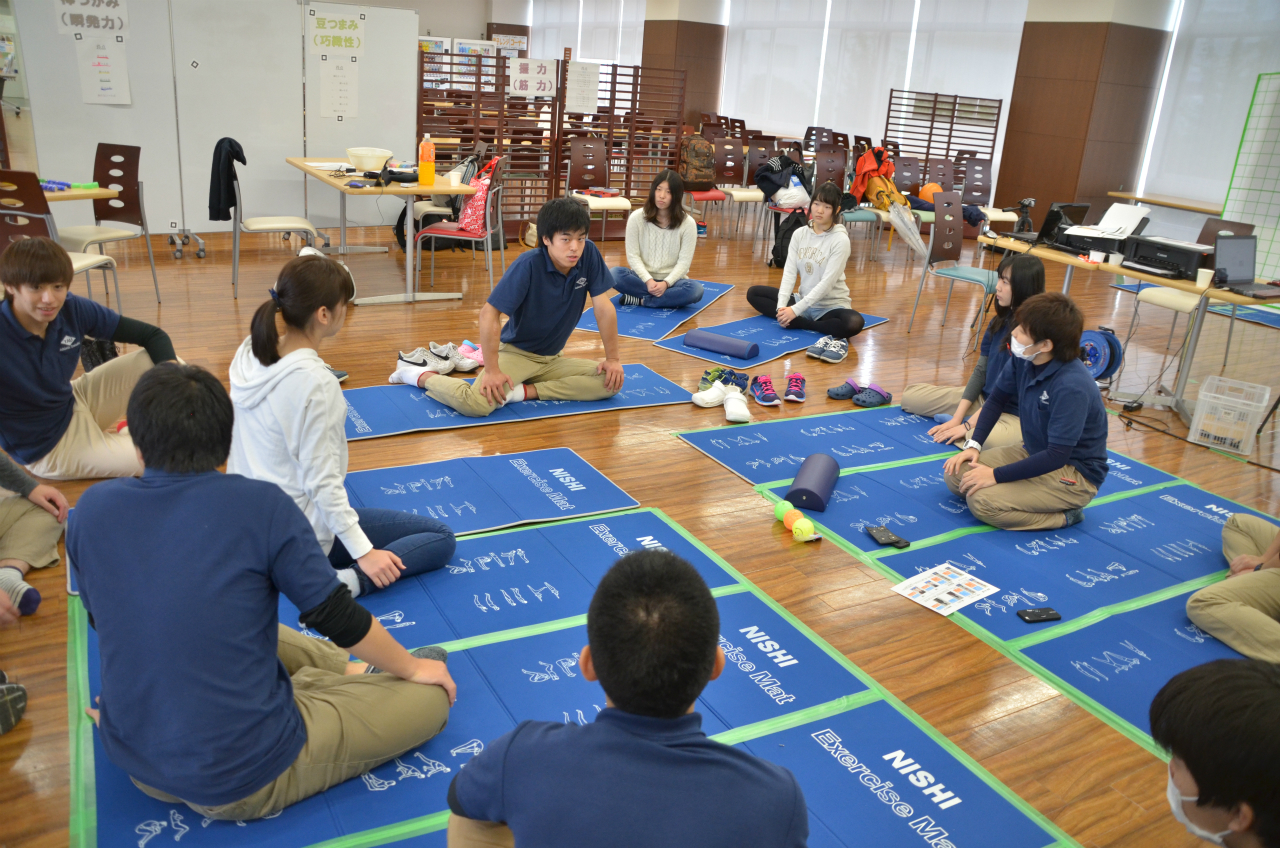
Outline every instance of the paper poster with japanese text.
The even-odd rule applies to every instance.
[[[77,65],[79,72],[83,103],[129,105],[131,100],[126,49],[124,37],[120,35],[92,37],[76,32]]]

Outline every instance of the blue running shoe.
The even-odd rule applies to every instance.
[[[750,387],[750,392],[758,404],[770,406],[781,406],[781,401],[775,392],[770,375],[758,375],[751,380]]]
[[[737,387],[744,395],[748,392],[749,384],[748,375],[743,372],[736,372],[726,368],[722,372],[719,379],[728,387]]]
[[[784,393],[784,399],[788,401],[797,402],[804,402],[806,398],[805,385],[805,379],[800,373],[793,373],[787,377],[787,387]]]

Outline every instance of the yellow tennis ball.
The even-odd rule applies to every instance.
[[[815,528],[811,520],[805,518],[801,518],[793,524],[792,529],[793,537],[798,541],[807,541],[815,532]]]
[[[774,515],[776,520],[782,521],[787,513],[795,508],[789,501],[784,500],[775,505]]]
[[[784,525],[787,530],[792,530],[796,522],[803,519],[803,514],[797,509],[792,509],[783,515],[783,521]]]

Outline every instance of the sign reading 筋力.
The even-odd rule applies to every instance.
[[[508,60],[509,65],[507,94],[514,96],[531,97],[554,96],[557,89],[557,69],[555,60],[513,58]]]

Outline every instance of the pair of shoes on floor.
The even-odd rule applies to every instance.
[[[872,383],[866,387],[860,386],[854,378],[850,378],[838,386],[828,389],[827,393],[830,398],[838,400],[851,400],[857,406],[868,408],[885,405],[892,402],[892,395],[877,384]]]
[[[735,386],[745,393],[748,389],[748,375],[743,372],[737,372],[719,365],[705,371],[699,383],[699,391],[704,391],[710,388],[717,382],[722,382],[727,386]]]
[[[709,387],[692,395],[693,403],[699,407],[708,408],[719,406],[724,406],[726,419],[731,423],[749,423],[751,418],[741,386],[734,382],[727,383],[722,380],[718,380]],[[741,377],[745,382],[745,375],[735,375]]]
[[[443,662],[447,662],[448,651],[442,647],[438,646],[426,646],[411,651],[410,654],[416,658],[420,658]],[[369,674],[381,673],[381,670],[369,664],[364,673]]]
[[[831,336],[824,336],[806,350],[806,356],[834,364],[842,362],[847,358],[849,347],[848,339],[842,339]]]
[[[757,403],[768,406],[778,406],[782,403],[773,386],[771,377],[767,375],[759,375],[752,379],[750,390],[751,394]],[[787,386],[783,396],[787,401],[802,402],[806,399],[805,378],[797,372],[787,376]]]
[[[399,352],[395,371],[388,377],[388,382],[394,384],[400,383],[416,386],[423,373],[430,372],[440,375],[446,375],[455,371],[464,372],[471,371],[479,367],[481,363],[464,355],[455,344],[441,345],[431,342],[427,348],[419,347],[409,352]]]

